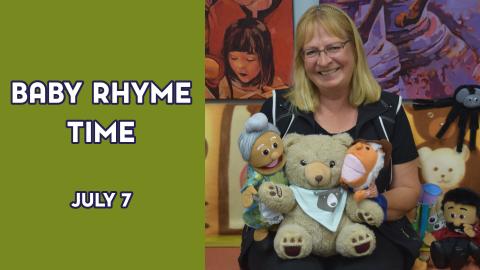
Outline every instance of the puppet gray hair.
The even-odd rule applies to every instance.
[[[242,158],[246,161],[250,160],[250,155],[253,146],[255,142],[260,136],[269,131],[271,131],[280,134],[279,130],[275,126],[268,122],[268,119],[265,114],[261,113],[257,113],[253,115],[246,121],[244,130],[242,132],[239,137],[238,142],[239,147]]]

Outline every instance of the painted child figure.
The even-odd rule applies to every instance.
[[[271,97],[273,90],[284,89],[288,87],[275,73],[271,36],[267,26],[260,21],[252,18],[242,18],[228,27],[224,34],[223,54],[225,74],[224,78],[219,82],[219,99],[263,99]]]
[[[378,195],[378,191],[375,182],[381,169],[389,165],[391,154],[391,144],[386,140],[367,141],[363,140],[357,140],[349,147],[343,164],[340,182],[345,186],[353,190],[354,194],[354,198],[357,202],[367,198],[376,198]]]
[[[283,171],[286,160],[283,156],[284,148],[280,133],[276,127],[269,123],[267,117],[262,113],[256,113],[247,120],[244,131],[241,134],[238,141],[240,151],[244,160],[248,162],[248,167],[247,180],[241,190],[241,199],[244,210],[243,218],[245,223],[250,227],[255,229],[254,236],[254,240],[259,241],[265,239],[268,234],[268,228],[273,225],[278,224],[283,220],[283,216],[279,213],[271,210],[262,203],[258,201],[257,193],[258,189],[263,182],[270,181],[275,183],[286,184],[288,183]]]

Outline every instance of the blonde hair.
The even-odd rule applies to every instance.
[[[308,78],[304,69],[303,48],[304,44],[313,38],[314,32],[319,24],[329,33],[340,38],[349,40],[354,49],[354,68],[350,88],[349,103],[355,106],[371,103],[379,100],[381,92],[381,87],[373,76],[369,68],[363,48],[363,43],[359,33],[354,23],[344,11],[334,5],[328,4],[320,4],[320,5],[309,8],[301,18],[296,28],[294,68],[294,75],[293,73],[294,84],[290,92],[287,97],[293,105],[304,111],[313,112],[317,106],[319,97],[316,87]]]

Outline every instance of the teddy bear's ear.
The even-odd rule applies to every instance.
[[[287,135],[286,136],[283,140],[284,144],[284,148],[286,152],[288,148],[299,141],[300,141],[301,138],[305,136],[296,133],[292,133]]]
[[[339,134],[332,136],[332,138],[338,141],[343,145],[347,147],[348,147],[352,144],[353,140],[351,136],[347,133],[343,133]]]
[[[423,162],[428,159],[428,157],[432,152],[432,151],[429,147],[425,146],[418,149],[418,151],[420,162],[418,164],[419,167],[421,168]]]

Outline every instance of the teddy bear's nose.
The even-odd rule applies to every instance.
[[[323,179],[324,178],[320,175],[316,175],[318,176],[315,176],[315,181],[316,179],[317,183],[320,183]]]

